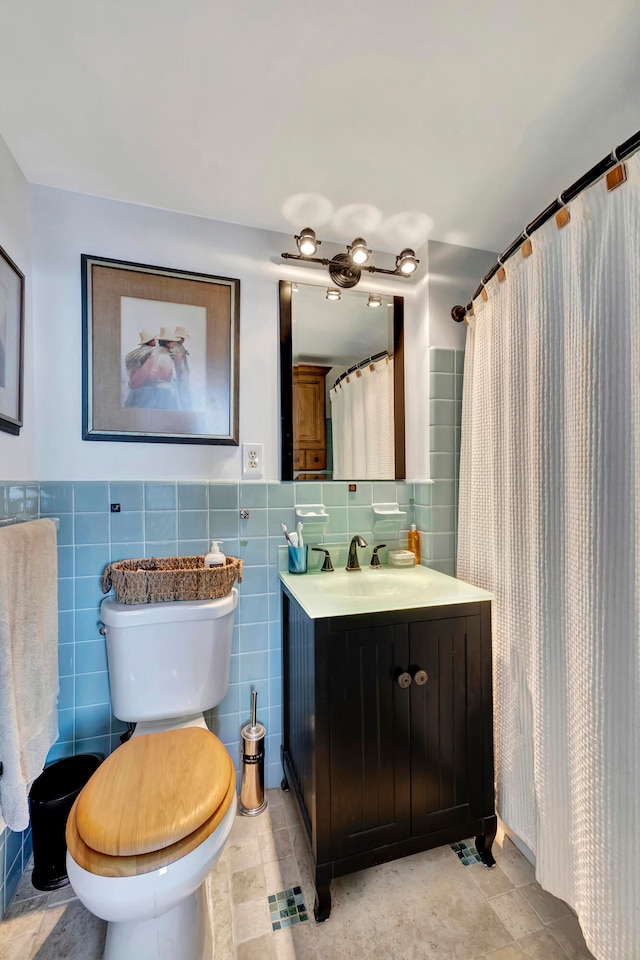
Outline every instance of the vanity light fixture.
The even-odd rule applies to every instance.
[[[295,236],[296,242],[301,255],[306,257],[313,256],[316,252],[320,241],[318,241],[314,230],[310,228],[304,228],[299,235]]]
[[[341,293],[339,289],[335,288],[327,288],[326,295],[326,299],[332,301],[337,301],[341,299]]]
[[[380,295],[374,293],[370,293],[367,302],[367,306],[373,308],[382,306],[382,299]]]
[[[402,275],[407,276],[411,275],[416,269],[419,262],[416,258],[413,250],[409,248],[405,248],[396,259],[396,269],[399,270]]]
[[[304,263],[316,263],[328,267],[331,279],[336,286],[342,288],[351,288],[357,285],[361,278],[362,270],[371,273],[378,273],[407,279],[414,273],[420,261],[416,258],[414,250],[410,248],[404,248],[395,260],[395,269],[387,269],[369,265],[369,261],[372,251],[368,249],[365,240],[359,237],[347,246],[347,252],[335,255],[332,259],[318,258],[314,256],[321,241],[317,240],[315,232],[310,228],[306,228],[298,235],[294,235],[300,253],[294,254],[285,252],[281,254],[283,259],[294,260]],[[335,296],[331,299],[340,299]]]
[[[367,248],[367,245],[365,240],[361,238],[356,238],[351,245],[347,247],[348,252],[350,255],[352,262],[358,266],[362,266],[368,261],[372,251]]]

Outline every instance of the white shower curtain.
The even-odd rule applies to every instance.
[[[393,358],[384,357],[350,374],[330,391],[332,429],[333,479],[391,479],[395,478],[394,435]]]
[[[588,946],[598,960],[633,960],[640,955],[640,770],[640,160],[638,154],[626,162],[628,181],[609,193],[601,180],[570,203],[570,223],[559,231],[553,219],[532,236],[533,254],[525,260],[518,252],[506,262],[506,280],[489,282],[487,303],[478,298],[468,328],[464,378],[460,487],[458,575],[496,593],[493,617],[497,812],[537,855],[536,876],[543,887],[569,903],[577,913]]]

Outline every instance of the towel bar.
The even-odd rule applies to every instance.
[[[45,519],[38,516],[33,516],[22,513],[16,515],[13,517],[0,520],[0,527],[41,519]],[[46,517],[53,521],[57,531],[60,526],[60,521],[58,517]]]

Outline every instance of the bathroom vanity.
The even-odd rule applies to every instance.
[[[332,878],[423,850],[475,836],[478,852],[488,866],[494,863],[490,850],[496,833],[492,727],[491,594],[425,567],[406,570],[366,570],[350,573],[292,575],[280,573],[283,588],[284,782],[297,798],[315,862],[316,920],[327,920],[331,908],[330,883]]]

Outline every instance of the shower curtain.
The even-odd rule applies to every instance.
[[[330,392],[332,431],[333,479],[391,479],[395,478],[394,437],[393,358],[383,357],[344,377]]]
[[[469,323],[465,358],[460,483],[458,576],[495,592],[493,618],[497,812],[536,854],[536,877],[544,888],[566,901],[576,912],[588,946],[598,960],[631,960],[640,956],[640,862],[635,847],[640,835],[640,153],[626,162],[627,181],[609,193],[602,179],[570,203],[570,222],[560,230],[553,219],[532,236],[533,254],[525,259],[519,251],[505,263],[505,281],[489,281],[487,302],[478,297]]]

